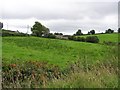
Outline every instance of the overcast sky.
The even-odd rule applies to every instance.
[[[103,32],[109,28],[114,29],[112,30],[117,30],[118,26],[118,1],[120,0],[0,0],[0,21],[4,23],[4,27],[5,29],[14,30],[19,30],[20,32],[24,32],[26,33],[28,29],[30,34],[30,29],[36,20],[40,22],[45,26],[49,28],[51,32],[61,32],[65,34],[73,34],[79,29],[81,29],[83,33],[87,33],[89,31],[93,29],[97,31],[95,32]],[[29,24],[29,30],[27,27]]]

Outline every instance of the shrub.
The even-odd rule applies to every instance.
[[[2,36],[29,36],[29,34],[27,34],[15,31],[6,30],[2,29]]]
[[[97,43],[99,42],[99,40],[97,36],[89,36],[87,37],[86,38],[86,42]]]
[[[48,34],[47,34],[44,36],[43,37],[47,38],[51,38],[55,39],[56,37],[54,34],[50,33]]]
[[[80,41],[85,42],[85,38],[83,37],[77,37],[77,41]]]
[[[58,66],[57,65],[53,65],[49,64],[46,62],[30,61],[24,63],[27,63],[25,64],[21,64],[23,65],[17,64],[3,64],[2,69],[2,84],[3,88],[10,88],[11,86],[15,88],[15,87],[20,88],[20,87],[25,88],[32,87],[36,88],[36,86],[39,87],[37,86],[41,87],[40,86],[45,84],[49,81],[53,79],[57,79],[61,77],[62,73],[62,72]],[[33,83],[28,83],[31,82]],[[26,83],[28,84],[25,84]]]
[[[89,36],[85,38],[83,37],[70,36],[68,38],[69,40],[78,41],[84,42],[87,41],[85,42],[98,43],[99,41],[99,40],[97,36]]]
[[[75,40],[76,39],[75,36],[69,36],[68,39],[71,40]]]

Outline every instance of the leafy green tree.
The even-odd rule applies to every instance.
[[[54,35],[63,35],[63,33],[54,33]]]
[[[118,28],[118,33],[120,33],[120,28]]]
[[[88,36],[89,35],[92,33],[88,32]]]
[[[80,29],[76,32],[77,33],[73,35],[80,36],[78,35],[83,35],[83,34]]]
[[[36,21],[32,28],[31,27],[32,35],[34,35],[40,37],[43,35],[43,36],[47,34],[49,34],[50,30],[49,32],[49,29],[44,26],[39,22]]]
[[[107,30],[106,31],[105,33],[114,33],[114,30],[109,29]]]
[[[95,34],[95,30],[91,30],[90,33],[91,34]]]
[[[0,22],[0,29],[4,28],[3,27],[3,23]]]

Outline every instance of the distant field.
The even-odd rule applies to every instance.
[[[98,37],[100,41],[100,43],[103,43],[104,41],[111,42],[118,42],[118,34],[116,33],[112,33],[114,34],[101,34],[95,35],[93,36],[98,36]],[[86,35],[84,36],[79,36],[81,37],[92,36],[94,35]]]
[[[2,53],[3,57],[3,62],[8,63],[18,63],[16,62],[22,63],[22,62],[30,60],[35,61],[46,61],[50,63],[55,64],[60,66],[65,67],[67,61],[73,62],[80,59],[83,60],[85,59],[88,60],[88,63],[95,63],[96,61],[103,60],[110,56],[116,54],[112,52],[112,47],[105,45],[94,44],[90,43],[80,42],[70,41],[64,40],[50,39],[34,37],[3,37],[3,44],[2,49],[3,49]],[[107,40],[107,36],[109,36],[109,34],[104,36],[104,33],[103,35],[99,35],[100,40],[103,41],[106,39]],[[118,36],[115,36],[116,34],[111,35],[114,37],[113,41],[117,41],[117,37],[116,39],[114,38]],[[109,40],[113,40],[109,38],[108,38]],[[114,54],[112,55],[111,52],[112,53]],[[106,37],[105,39],[103,38]]]
[[[117,42],[118,37],[117,34],[102,34],[100,35],[96,35],[100,38],[100,43],[95,44],[95,43],[80,42],[67,40],[51,39],[35,37],[3,37],[2,40],[2,63],[3,61],[2,70],[2,77],[3,81],[2,84],[4,88],[57,88],[117,88],[118,86],[118,45],[114,45],[100,44],[104,42],[104,41]]]

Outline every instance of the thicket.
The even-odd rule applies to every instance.
[[[95,43],[99,43],[99,38],[96,36],[87,36],[86,38],[84,37],[79,37],[73,36],[69,36],[68,39],[71,40],[75,41],[86,42]]]

